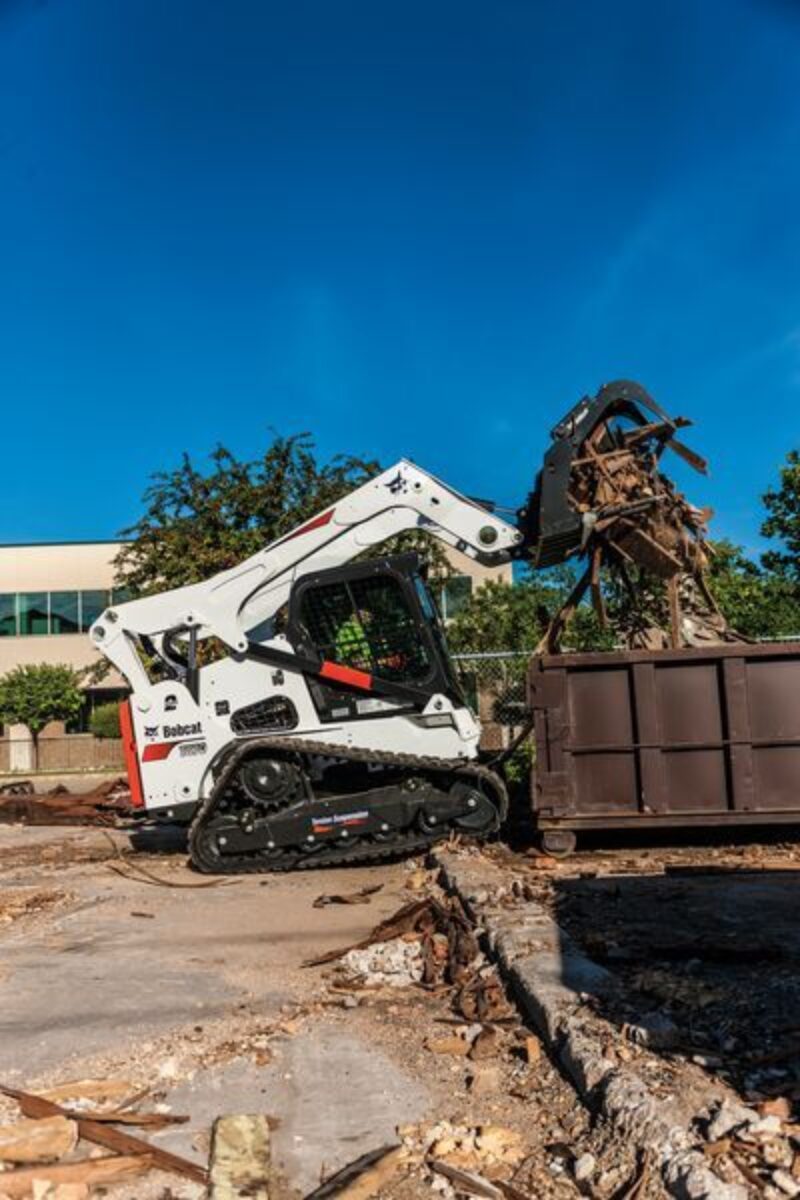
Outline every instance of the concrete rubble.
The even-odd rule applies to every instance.
[[[263,1196],[278,1200],[487,1196],[505,1200],[685,1196],[717,1200],[800,1195],[800,1127],[794,1123],[800,1048],[788,1008],[794,994],[793,939],[779,917],[791,892],[793,849],[780,847],[747,874],[737,868],[756,861],[748,849],[579,855],[564,862],[503,847],[445,850],[448,889],[421,862],[326,874],[320,905],[320,876],[241,880],[230,886],[198,889],[179,852],[137,850],[124,833],[6,826],[0,833],[0,1010],[6,1034],[0,1048],[0,1194],[86,1200],[103,1190],[110,1200],[197,1200]],[[109,835],[142,871],[119,874]],[[89,838],[106,847],[102,855],[73,856],[68,848]],[[760,1032],[752,1006],[763,996]],[[156,889],[150,875],[175,885]]]

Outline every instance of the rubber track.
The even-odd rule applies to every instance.
[[[401,834],[389,841],[356,843],[348,850],[324,850],[309,855],[290,850],[281,858],[263,856],[260,851],[247,855],[207,858],[201,845],[199,835],[206,821],[211,818],[216,803],[233,777],[240,762],[256,750],[288,752],[419,770],[449,772],[483,780],[498,798],[498,826],[506,819],[508,808],[508,796],[503,780],[491,770],[471,760],[451,760],[407,754],[338,746],[328,743],[289,737],[253,738],[239,745],[225,764],[211,794],[199,807],[190,825],[188,842],[193,865],[202,872],[212,874],[275,873],[372,862],[427,848],[449,836],[451,831],[447,826],[435,834]]]

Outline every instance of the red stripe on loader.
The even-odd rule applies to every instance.
[[[325,526],[330,522],[334,514],[335,509],[333,508],[313,519],[298,529],[288,535],[285,540],[290,540],[306,533]]]
[[[119,718],[126,772],[131,793],[131,806],[141,808],[145,806],[131,712],[129,700],[122,700],[119,706]]]
[[[159,761],[168,757],[172,750],[178,743],[176,742],[166,742],[164,743],[156,743],[148,745],[143,749],[142,761]]]
[[[319,677],[365,690],[371,690],[373,685],[372,677],[369,673],[335,663],[331,661],[324,660],[319,672]]]

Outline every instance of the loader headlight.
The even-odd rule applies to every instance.
[[[482,526],[479,531],[478,535],[480,543],[487,546],[493,545],[497,541],[498,533],[495,527],[489,526]]]

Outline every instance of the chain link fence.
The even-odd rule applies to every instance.
[[[470,705],[478,716],[482,727],[481,746],[487,750],[503,750],[515,738],[527,720],[526,679],[531,652],[494,652],[478,654],[459,654],[453,656],[454,666]]]

